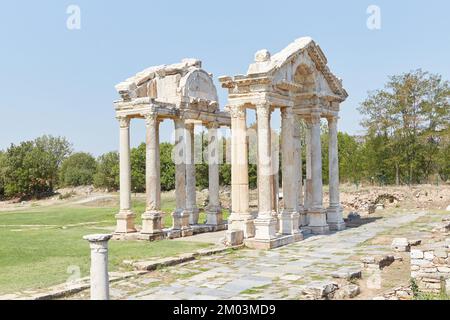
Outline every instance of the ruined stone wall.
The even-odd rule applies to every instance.
[[[439,242],[431,245],[420,247],[416,249],[411,249],[410,255],[411,257],[411,276],[416,282],[420,291],[426,292],[438,293],[445,289],[447,293],[450,293],[450,237],[444,241]]]

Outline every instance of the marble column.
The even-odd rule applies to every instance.
[[[152,112],[145,115],[146,131],[146,210],[142,216],[142,228],[141,233],[154,235],[162,233],[162,227],[161,222],[162,218],[161,205],[160,182],[159,161],[159,121],[155,112]]]
[[[111,234],[95,234],[84,236],[83,239],[89,241],[91,253],[90,280],[90,290],[91,300],[109,300],[109,286],[108,263],[108,242],[112,236]]]
[[[249,238],[254,237],[255,233],[253,218],[249,210],[249,192],[248,169],[248,150],[247,137],[246,110],[243,105],[232,105],[227,107],[231,117],[231,196],[232,204],[231,213],[229,219],[229,230],[242,230],[245,238]]]
[[[342,208],[340,204],[339,193],[339,172],[338,149],[338,141],[337,134],[338,136],[337,124],[338,116],[334,116],[332,117],[328,117],[329,141],[329,207],[327,210],[327,222],[329,225],[331,230],[341,230],[345,229],[345,223],[343,219],[343,212]]]
[[[207,216],[206,223],[209,225],[219,225],[223,223],[222,211],[220,203],[219,194],[219,168],[220,158],[219,141],[218,130],[219,126],[217,122],[212,122],[207,125],[208,131],[208,175],[209,183],[208,187],[209,191],[208,193],[209,197],[208,205],[206,209]]]
[[[270,140],[271,136],[270,127],[270,120],[271,107],[267,104],[259,104],[256,107],[258,130],[257,128],[258,160],[258,179],[258,215],[254,222],[255,226],[255,240],[265,241],[269,241],[276,238],[276,225],[277,221],[272,215],[271,177],[272,173]]]
[[[135,215],[131,209],[131,172],[130,149],[130,118],[123,116],[119,116],[118,118],[120,126],[120,209],[119,213],[115,215],[117,225],[116,226],[116,233],[127,233],[136,232],[134,221],[135,219]]]
[[[329,231],[329,227],[326,220],[326,211],[323,207],[323,193],[322,170],[321,134],[320,121],[320,114],[312,114],[310,119],[311,127],[311,172],[312,176],[311,183],[312,191],[310,208],[308,208],[309,224],[308,226],[313,233],[318,234],[322,234]]]
[[[173,221],[173,230],[180,230],[187,233],[192,229],[189,226],[189,216],[186,211],[186,155],[185,132],[185,126],[184,119],[180,118],[174,119],[175,129],[175,139],[174,154],[173,154],[175,165],[175,183],[176,205],[176,210],[172,213]]]
[[[295,160],[294,129],[294,116],[291,108],[285,107],[281,111],[282,132],[281,133],[282,168],[282,185],[284,205],[283,210],[279,216],[280,222],[280,233],[285,234],[295,234],[299,232],[299,227],[298,225],[299,217],[296,204],[298,192],[296,171],[299,169],[294,167]]]
[[[195,151],[195,124],[186,124],[185,128],[186,128],[186,169],[186,212],[189,216],[189,224],[194,225],[198,224],[199,214],[199,210],[196,204],[196,178],[195,157],[194,159]]]
[[[293,134],[294,144],[294,166],[296,186],[297,190],[296,199],[296,210],[299,214],[299,226],[307,226],[306,215],[304,208],[303,178],[302,157],[302,152],[301,133],[300,128],[301,120],[300,116],[296,115],[294,117],[294,130]]]
[[[271,168],[272,172],[271,179],[271,192],[272,198],[271,202],[272,208],[272,215],[275,220],[276,218],[276,233],[280,233],[280,224],[279,215],[280,211],[279,200],[280,187],[279,180],[279,174],[280,170],[279,166],[280,152],[280,138],[278,134],[270,129],[271,134],[270,135],[271,160]],[[269,116],[269,124],[271,120],[271,113]]]
[[[309,116],[306,120],[306,127],[305,138],[306,148],[305,152],[306,164],[306,177],[304,185],[305,186],[304,195],[304,209],[306,213],[306,224],[309,224],[309,219],[308,210],[311,206],[312,196],[312,179],[311,156],[311,124]]]

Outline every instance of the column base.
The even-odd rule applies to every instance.
[[[288,210],[283,210],[283,212],[282,213],[278,215],[280,227],[278,232],[284,235],[293,234],[299,233],[299,215],[297,212]]]
[[[301,232],[297,234],[291,235],[281,235],[275,238],[266,240],[262,239],[258,239],[254,238],[246,239],[244,241],[245,246],[250,248],[257,249],[272,249],[299,241],[303,240],[303,236]]]
[[[162,233],[162,212],[160,211],[148,211],[142,214],[142,228],[141,233],[144,234],[156,235]]]
[[[209,225],[219,225],[223,223],[223,217],[222,210],[220,206],[208,206],[206,209],[207,216],[206,220],[206,224]]]
[[[281,225],[281,223],[278,212],[274,210],[272,210],[271,215],[274,220],[275,218],[276,223],[275,224],[275,233],[280,233]]]
[[[343,211],[342,207],[338,206],[332,206],[328,208],[327,209],[327,222],[330,227],[330,230],[334,230],[339,231],[344,230],[346,226],[344,221],[343,218]]]
[[[244,233],[244,238],[251,238],[255,236],[255,228],[254,221],[255,221],[250,213],[231,213],[231,214],[228,220],[228,229],[231,230],[242,230]]]
[[[310,229],[313,234],[324,234],[329,232],[329,225],[327,224],[326,211],[325,209],[321,208],[312,208],[308,210],[309,223],[307,227],[309,229]]]
[[[274,218],[271,214],[272,213],[259,213],[259,214],[258,218],[254,221],[255,229],[255,240],[263,240],[268,241],[276,238],[276,229],[277,219]]]
[[[299,227],[307,226],[307,214],[305,208],[302,206],[300,206],[298,210],[299,216]]]
[[[116,221],[116,228],[115,233],[133,233],[137,231],[135,227],[135,223],[134,222],[135,218],[135,214],[130,210],[124,210],[119,212],[119,213],[115,215]]]
[[[196,207],[192,208],[190,208],[185,210],[185,214],[188,215],[189,218],[188,219],[190,225],[194,225],[198,224],[199,216],[199,209]]]

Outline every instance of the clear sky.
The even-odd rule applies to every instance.
[[[4,0],[0,13],[0,150],[12,144],[44,134],[63,135],[72,141],[76,150],[90,152],[96,155],[118,148],[118,124],[114,117],[113,100],[118,98],[114,85],[148,66],[175,63],[186,57],[201,58],[205,69],[214,74],[222,108],[226,101],[226,92],[217,83],[217,76],[244,74],[256,51],[265,48],[274,54],[298,37],[311,36],[322,48],[328,59],[331,70],[343,80],[350,97],[343,103],[339,130],[353,134],[361,133],[360,118],[356,109],[368,91],[382,87],[388,76],[419,68],[444,75],[445,79],[450,79],[450,1],[412,1],[351,0],[344,1],[276,1],[252,0],[202,1],[198,0],[182,1],[166,0],[162,1],[50,0],[34,1]],[[81,8],[81,30],[70,30],[66,27],[67,7],[73,3]],[[365,23],[370,15],[366,11],[369,5],[377,5],[381,11],[381,30],[370,30]],[[134,121],[132,127],[132,144],[136,145],[144,139],[144,121]],[[162,126],[162,140],[170,139],[173,124],[165,121]]]

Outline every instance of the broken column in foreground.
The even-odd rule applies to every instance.
[[[91,300],[109,300],[109,287],[108,264],[108,242],[112,236],[111,234],[94,234],[84,236],[83,239],[89,241],[91,252],[91,259],[90,276],[91,284],[90,288]]]

